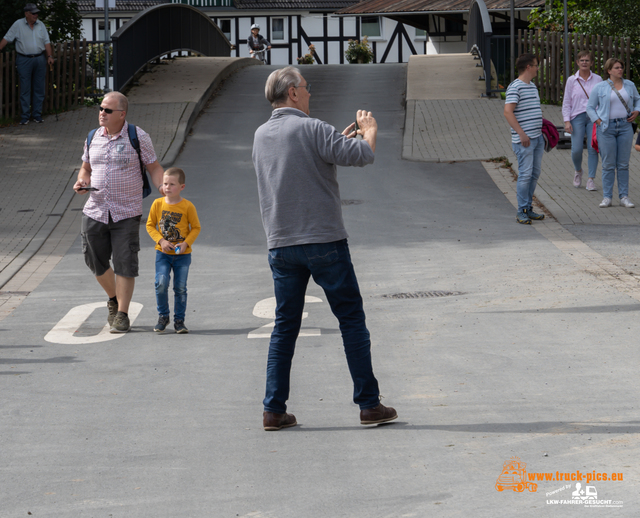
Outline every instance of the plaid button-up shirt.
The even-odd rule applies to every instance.
[[[125,120],[122,132],[110,138],[105,127],[100,127],[93,136],[89,150],[85,142],[82,160],[91,165],[91,186],[99,190],[90,192],[90,197],[84,207],[83,214],[97,221],[108,224],[110,215],[114,222],[142,215],[142,197],[143,183],[138,155],[130,142],[128,134],[128,125]],[[157,159],[149,134],[137,127],[137,133],[140,144],[142,161],[146,165],[154,163]]]

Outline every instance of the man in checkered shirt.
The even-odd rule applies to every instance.
[[[100,106],[99,121],[100,127],[95,133],[88,148],[85,140],[82,164],[74,190],[80,194],[91,193],[83,211],[82,232],[82,242],[85,261],[109,298],[107,304],[109,312],[108,320],[111,333],[125,333],[131,328],[128,313],[138,271],[139,231],[142,209],[143,179],[137,152],[130,143],[126,118],[129,100],[120,92],[110,92],[104,98]],[[149,135],[137,127],[142,160],[151,176],[151,181],[163,195],[161,187],[164,170],[158,161]],[[88,186],[95,190],[87,191]]]

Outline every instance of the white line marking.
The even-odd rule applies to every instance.
[[[91,336],[74,336],[74,334],[96,309],[103,308],[106,310],[106,303],[102,301],[78,306],[71,309],[47,334],[43,339],[49,342],[63,344],[73,344],[71,345],[98,343],[116,339],[122,337],[126,333],[111,334],[110,329],[107,323],[98,334]],[[131,301],[128,314],[132,326],[144,305]]]

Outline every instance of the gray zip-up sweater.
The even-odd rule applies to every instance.
[[[279,108],[274,110],[270,119],[257,130],[254,138],[253,161],[257,176],[261,212],[269,249],[296,245],[337,241],[348,237],[343,222],[336,166],[364,166],[374,162],[374,152],[365,140],[349,139],[324,122],[310,117],[296,108]]]

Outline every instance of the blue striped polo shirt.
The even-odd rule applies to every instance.
[[[506,91],[506,99],[505,104],[516,104],[514,114],[518,122],[523,130],[530,139],[538,137],[542,134],[542,113],[540,101],[537,89],[533,82],[526,83],[519,79],[515,79],[509,86]],[[512,143],[520,143],[520,136],[511,128]]]

